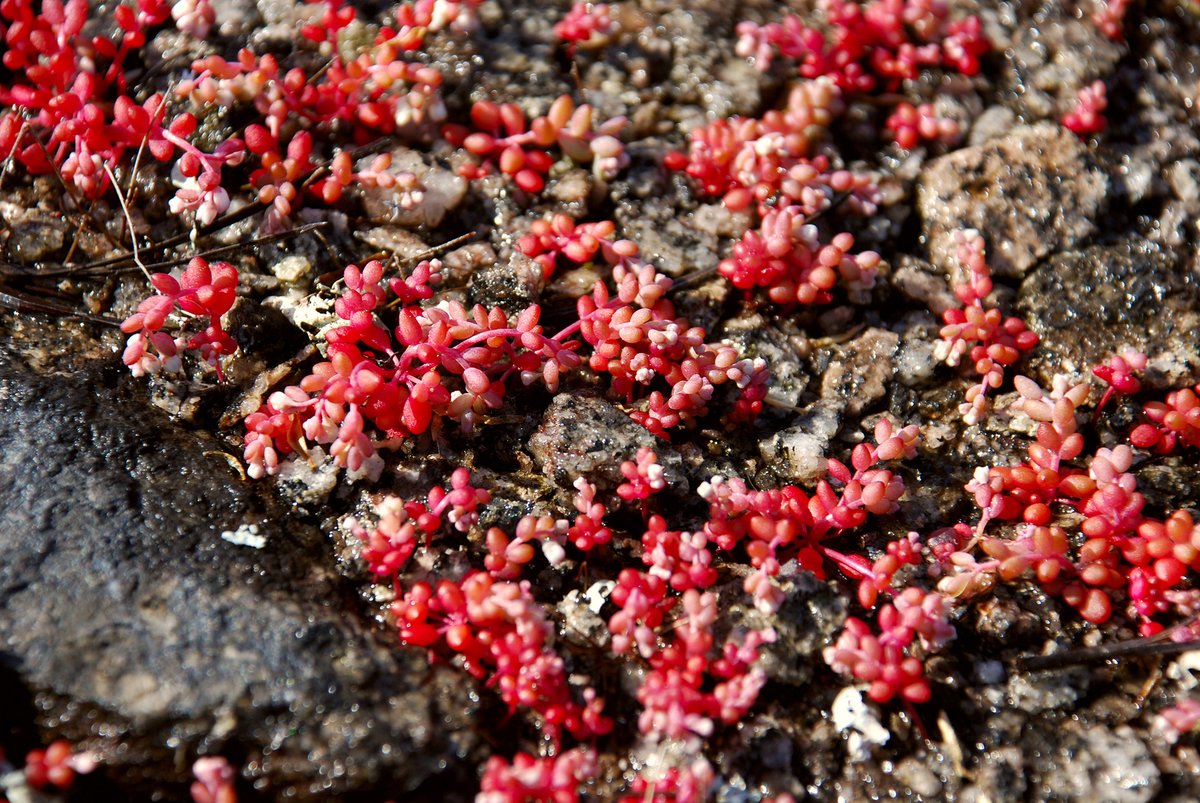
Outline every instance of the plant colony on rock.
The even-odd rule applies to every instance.
[[[771,626],[716,635],[719,580],[744,563],[742,594],[769,618],[787,599],[778,577],[788,562],[855,594],[860,610],[822,654],[830,669],[864,683],[875,702],[925,703],[935,695],[922,658],[953,640],[952,612],[1001,583],[1036,582],[1096,624],[1124,615],[1150,635],[1168,627],[1181,639],[1199,629],[1200,530],[1187,509],[1149,516],[1134,473],[1137,451],[1200,447],[1200,385],[1148,403],[1126,446],[1084,449],[1089,385],[1058,378],[1049,392],[1018,375],[1017,401],[1006,409],[1036,421],[1036,437],[1018,466],[981,466],[965,487],[981,511],[976,523],[952,522],[926,537],[911,532],[870,556],[859,535],[870,519],[902,509],[906,486],[890,464],[917,455],[920,429],[881,418],[845,464],[833,458],[811,492],[793,485],[759,491],[739,477],[713,476],[697,490],[708,514],[689,531],[673,529],[657,499],[668,487],[656,450],[644,447],[620,466],[624,481],[610,498],[588,477],[575,478],[574,522],[548,511],[525,515],[511,530],[480,524],[491,495],[461,467],[419,501],[383,494],[365,521],[349,520],[372,578],[391,587],[390,614],[400,642],[455,662],[541,730],[541,754],[493,755],[482,769],[478,801],[575,800],[592,786],[603,744],[630,746],[585,666],[570,666],[556,647],[556,614],[525,577],[532,566],[585,560],[609,580],[606,648],[611,662],[638,662],[637,752],[671,758],[627,777],[626,801],[702,800],[715,780],[705,745],[718,729],[747,717],[768,681],[759,659],[777,637]],[[445,76],[421,54],[429,35],[474,30],[479,0],[419,0],[394,7],[387,25],[369,27],[341,0],[319,2],[301,33],[313,58],[284,59],[242,48],[233,60],[208,54],[162,93],[145,94],[126,77],[152,34],[168,26],[202,39],[215,21],[209,0],[139,0],[102,21],[84,0],[2,0],[5,82],[0,84],[0,155],[30,175],[55,173],[79,201],[109,197],[152,161],[173,162],[171,212],[197,228],[220,221],[234,200],[258,204],[265,232],[291,227],[304,206],[338,206],[362,188],[391,189],[406,210],[426,200],[421,178],[359,148],[381,137],[440,143],[458,151],[456,173],[470,181],[502,176],[524,200],[544,192],[558,165],[583,165],[601,190],[630,165],[622,118],[600,119],[593,107],[563,94],[537,115],[514,102],[478,101],[457,121],[440,95]],[[331,461],[350,479],[382,480],[396,446],[449,421],[471,434],[527,385],[558,393],[571,376],[585,374],[661,442],[697,426],[753,422],[768,398],[769,366],[690,322],[669,299],[674,284],[606,219],[583,221],[561,212],[533,222],[515,245],[549,277],[585,265],[601,276],[567,322],[549,331],[537,302],[514,312],[464,304],[441,293],[444,265],[431,257],[403,270],[379,260],[344,267],[335,323],[319,336],[320,359],[245,418],[244,457],[251,479],[275,475],[288,460]],[[664,154],[662,166],[687,176],[695,192],[747,217],[748,227],[719,265],[719,274],[745,295],[787,310],[844,299],[866,304],[883,262],[830,223],[829,212],[870,216],[880,200],[872,175],[845,169],[827,134],[859,97],[894,104],[880,132],[900,149],[953,144],[961,129],[925,98],[894,99],[926,69],[976,75],[989,48],[978,17],[954,15],[938,0],[819,0],[820,27],[796,17],[737,26],[737,52],[763,71],[795,70],[784,104],[757,117],[718,119],[691,131],[686,149]],[[195,257],[179,275],[150,275],[154,290],[124,322],[124,361],[137,376],[182,370],[188,352],[218,373],[237,347],[222,321],[240,291],[236,267]],[[958,255],[967,279],[954,289],[963,307],[945,311],[936,356],[954,368],[965,357],[978,378],[959,410],[968,426],[988,416],[988,396],[1038,340],[1022,320],[996,309],[981,234],[962,232]],[[553,29],[572,57],[621,36],[617,5],[578,3]],[[25,760],[30,785],[66,787],[91,765],[59,742]],[[439,577],[413,567],[415,554],[464,537],[475,551],[472,570]],[[1129,351],[1094,369],[1108,387],[1094,418],[1114,394],[1138,394],[1146,356]],[[234,770],[220,758],[196,761],[193,799],[229,803],[236,798]],[[1104,131],[1105,87],[1097,80],[1062,123],[1082,136]],[[634,562],[613,547],[613,511],[621,503],[638,508],[644,524]],[[245,121],[215,147],[202,147],[202,127],[217,107],[237,108]],[[1126,3],[1102,3],[1094,22],[1118,40]],[[1187,702],[1164,713],[1161,727],[1175,735],[1200,719]],[[991,524],[1012,520],[1023,524],[994,533]]]

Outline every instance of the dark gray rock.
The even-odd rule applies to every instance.
[[[804,329],[794,321],[774,319],[751,307],[747,307],[742,313],[723,322],[712,336],[733,345],[746,357],[765,359],[771,373],[771,398],[780,404],[780,411],[798,405],[814,379],[808,358],[812,356],[813,346]],[[764,412],[769,415],[772,407]]]
[[[471,300],[488,308],[500,307],[511,317],[515,317],[539,299],[544,282],[542,266],[515,249],[511,252],[507,265],[494,261],[481,265],[472,271],[469,285]]]
[[[449,212],[459,206],[466,195],[468,185],[466,180],[450,171],[439,166],[429,156],[407,148],[398,148],[391,152],[392,162],[388,172],[398,175],[409,172],[416,177],[420,194],[419,199],[396,188],[364,187],[361,191],[364,208],[372,221],[412,228],[420,226],[436,228]],[[369,165],[374,157],[364,157],[359,164],[360,170]]]
[[[1118,803],[1141,803],[1155,799],[1161,787],[1161,775],[1146,745],[1129,726],[1084,725],[1076,721],[1057,723],[1052,720],[1034,719],[1024,741],[1027,768],[1030,778],[1030,798],[1040,800],[1103,800]]]
[[[883,398],[895,372],[894,360],[900,340],[898,334],[879,328],[869,328],[856,338],[831,350],[831,358],[822,373],[820,393],[825,404],[842,409],[847,416],[855,418]]]
[[[833,642],[844,623],[847,613],[847,601],[827,584],[818,580],[810,573],[800,569],[795,561],[788,561],[775,581],[785,590],[786,595],[778,613],[766,615],[751,606],[735,603],[728,607],[727,613],[730,626],[756,630],[771,626],[777,634],[777,641],[762,648],[764,670],[773,681],[790,687],[805,687],[814,678],[814,656],[819,655],[822,649]],[[737,599],[740,595],[740,588],[723,593],[722,599]]]
[[[823,402],[813,405],[798,416],[792,425],[773,434],[760,443],[760,454],[767,463],[774,466],[777,473],[789,482],[805,484],[813,484],[824,478],[827,472],[830,441],[840,432],[842,421],[841,406]]]
[[[673,101],[699,104],[712,119],[740,114],[747,115],[758,113],[762,95],[754,68],[745,60],[734,56],[731,35],[739,16],[735,5],[711,0],[700,0],[683,4],[672,2],[656,2],[662,33],[672,44],[670,72],[666,82]]]
[[[239,350],[239,367],[248,374],[257,373],[293,357],[310,343],[308,337],[279,310],[265,306],[245,297],[239,297],[223,319],[223,324],[237,343]]]
[[[1110,73],[1122,54],[1122,46],[1106,37],[1086,14],[1080,16],[1070,4],[1051,1],[1040,3],[1029,22],[1021,26],[1001,74],[1001,85],[1010,90],[1011,104],[1023,119],[1058,118],[1075,107],[1079,90]]]
[[[570,490],[575,479],[582,476],[604,489],[613,489],[624,480],[619,468],[623,461],[633,459],[641,446],[654,447],[664,468],[668,486],[678,492],[687,491],[687,483],[680,473],[681,460],[678,454],[662,447],[662,442],[612,404],[595,396],[560,392],[554,398],[546,412],[541,425],[529,442],[529,450],[546,476],[561,488]]]
[[[974,772],[975,783],[963,788],[960,800],[972,803],[986,803],[998,798],[1011,800],[1022,799],[1028,787],[1024,772],[1025,755],[1018,746],[998,746],[986,751]]]
[[[266,798],[300,800],[381,788],[418,796],[423,784],[455,785],[441,777],[476,749],[469,685],[449,666],[429,666],[420,652],[402,650],[357,606],[354,590],[333,571],[328,544],[316,528],[294,520],[257,485],[239,481],[218,441],[176,429],[154,410],[115,360],[84,363],[73,372],[33,372],[7,349],[0,350],[0,520],[5,537],[5,559],[0,564],[0,661],[7,700],[39,694],[41,724],[99,753],[104,775],[120,786],[124,799],[180,798],[191,762],[202,752],[229,755]],[[230,542],[240,533],[266,539],[260,548]]]
[[[910,255],[902,254],[896,260],[896,267],[890,278],[891,284],[909,299],[920,304],[939,316],[947,310],[961,307],[962,303],[954,294],[944,274],[936,269],[926,261]]]
[[[712,229],[721,225],[711,219],[716,216],[709,212],[700,224],[689,214],[680,214],[683,202],[678,193],[678,186],[667,182],[656,167],[629,174],[628,178],[614,182],[613,193],[617,200],[614,218],[622,235],[638,242],[643,256],[664,273],[676,277],[697,271],[715,270],[719,259],[719,238]]]
[[[1021,288],[1019,308],[1029,326],[1043,338],[1022,369],[1045,385],[1055,373],[1087,374],[1090,367],[1127,348],[1136,348],[1150,357],[1144,383],[1148,389],[1161,389],[1200,381],[1200,283],[1193,271],[1180,269],[1174,258],[1160,247],[1147,241],[1133,241],[1110,247],[1098,247],[1056,255],[1027,277]]]
[[[1097,220],[1106,208],[1110,182],[1075,135],[1056,125],[1047,124],[1015,130],[1010,136],[953,152],[928,163],[918,183],[918,203],[932,263],[953,274],[958,270],[954,233],[961,229],[979,229],[986,240],[988,263],[997,277],[1020,277],[1049,254],[1079,246],[1098,233]]]
[[[4,221],[9,236],[4,248],[6,258],[20,263],[35,262],[46,258],[63,247],[68,231],[68,225],[57,217],[35,209],[30,209],[6,201],[0,203],[0,220]]]

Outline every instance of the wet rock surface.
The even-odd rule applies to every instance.
[[[1147,385],[1162,389],[1194,384],[1200,377],[1200,276],[1176,254],[1147,241],[1135,241],[1056,254],[1027,277],[1020,290],[1020,307],[1030,325],[1043,338],[1028,364],[1043,384],[1056,373],[1068,372],[1081,375],[1091,366],[1101,363],[1110,355],[1132,348],[1148,355]]]
[[[1110,195],[1110,181],[1075,135],[1057,125],[1045,124],[1017,130],[1005,138],[961,150],[929,162],[918,184],[918,204],[932,262],[948,271],[958,270],[954,232],[963,229],[979,229],[987,242],[989,265],[997,277],[1021,277],[1041,259],[1054,252],[1080,246],[1096,235]]]
[[[607,488],[614,488],[624,480],[619,467],[623,460],[632,459],[640,447],[655,446],[653,436],[610,402],[592,395],[574,394],[560,394],[552,401],[538,430],[529,440],[529,450],[545,475],[560,488],[570,488],[574,479],[581,476]],[[660,455],[660,460],[670,471],[666,479],[676,484],[682,481],[677,469],[679,458],[669,454]]]
[[[1054,728],[1036,727],[1026,737],[1026,749],[1040,742],[1047,754],[1044,762],[1034,766],[1028,793],[1039,799],[1058,797],[1073,799],[1094,795],[1100,799],[1136,803],[1144,803],[1156,799],[1162,787],[1158,771],[1146,746],[1127,725],[1114,728],[1088,727],[1068,722]]]
[[[821,372],[821,395],[827,404],[840,406],[846,416],[858,417],[878,403],[884,396],[895,372],[893,363],[899,340],[895,333],[879,329],[870,329],[854,340],[834,350],[829,360],[829,368]]]
[[[1043,2],[1035,5],[1026,23],[1012,29],[1011,57],[1006,58],[1001,80],[1003,86],[1012,92],[1016,112],[1024,119],[1060,117],[1074,107],[1078,91],[1114,68],[1122,55],[1120,45],[1106,37],[1090,19],[1075,12],[1071,5],[1058,2]]]
[[[476,749],[469,684],[447,666],[428,666],[420,654],[388,646],[329,559],[327,540],[310,522],[292,520],[285,507],[240,480],[221,444],[206,436],[181,431],[152,409],[115,360],[87,362],[68,371],[33,371],[7,347],[0,351],[0,518],[4,523],[5,560],[0,564],[0,656],[4,728],[17,731],[23,701],[67,738],[91,745],[108,756],[92,792],[132,799],[182,796],[189,770],[170,761],[172,752],[237,754],[250,769],[245,779],[280,799],[327,799],[387,786],[404,795],[425,795]]]

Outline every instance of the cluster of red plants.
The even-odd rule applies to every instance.
[[[593,110],[587,103],[577,106],[569,95],[562,95],[552,103],[547,113],[529,120],[516,103],[497,104],[486,100],[475,102],[470,111],[471,127],[456,124],[444,126],[443,135],[451,144],[462,147],[480,161],[463,163],[458,172],[467,178],[478,178],[499,170],[524,191],[539,193],[545,186],[545,176],[558,160],[550,150],[556,150],[579,164],[591,164],[594,177],[600,181],[612,180],[630,161],[618,136],[625,123],[624,118],[612,118],[595,127]]]
[[[224,261],[211,264],[198,256],[190,261],[178,280],[169,274],[157,273],[150,277],[152,284],[158,292],[140,303],[136,312],[121,323],[121,330],[130,336],[122,359],[136,377],[161,370],[176,371],[181,369],[181,350],[195,351],[220,374],[221,370],[220,359],[236,351],[237,345],[222,327],[221,319],[231,308],[235,300],[238,277],[236,269]],[[176,310],[195,316],[207,323],[204,328],[187,339],[173,336],[164,330],[169,318]]]
[[[889,469],[878,467],[881,463],[915,455],[919,429],[913,424],[896,431],[888,419],[880,419],[875,429],[876,444],[863,443],[854,448],[850,467],[830,457],[827,462],[829,479],[820,480],[812,497],[793,485],[770,491],[751,491],[742,479],[717,477],[699,487],[699,493],[710,504],[710,518],[704,532],[725,551],[742,543],[756,571],[746,577],[745,589],[764,610],[776,610],[783,599],[783,593],[769,579],[778,574],[783,563],[794,557],[803,568],[824,579],[826,560],[831,561],[852,578],[861,578],[868,567],[862,557],[844,555],[823,542],[845,531],[861,526],[870,514],[882,515],[896,511],[905,483]]]
[[[871,0],[864,5],[852,0],[819,0],[818,6],[824,14],[828,29],[809,26],[799,16],[787,15],[781,22],[762,25],[749,21],[738,24],[738,55],[753,58],[761,71],[769,69],[776,55],[795,61],[803,78],[831,77],[839,87],[852,92],[895,91],[903,81],[915,79],[924,67],[945,67],[972,76],[980,71],[980,59],[991,47],[982,30],[982,21],[974,16],[952,19],[948,4],[926,0]]]
[[[977,423],[987,414],[987,392],[1003,385],[1005,368],[1012,365],[1037,344],[1039,338],[1019,317],[1003,315],[999,309],[985,306],[993,287],[990,271],[985,262],[983,237],[978,231],[956,232],[959,261],[968,274],[966,281],[955,286],[955,294],[965,306],[943,312],[943,324],[935,357],[957,367],[963,356],[967,356],[980,378],[980,382],[967,390],[965,402],[959,407],[967,424]]]
[[[768,377],[764,361],[744,359],[731,345],[705,342],[705,332],[678,315],[665,295],[672,282],[638,257],[632,244],[613,268],[614,296],[603,282],[578,301],[577,320],[551,336],[540,325],[541,308],[532,304],[512,320],[502,309],[467,308],[457,301],[421,305],[433,297],[441,263],[423,261],[406,277],[391,277],[385,286],[382,262],[345,268],[345,291],[335,307],[341,324],[325,333],[326,360],[317,364],[301,382],[271,395],[263,409],[246,418],[245,455],[253,478],[277,472],[281,455],[309,454],[314,446],[327,446],[330,456],[353,475],[378,478],[383,466],[368,426],[391,439],[425,433],[436,416],[458,422],[469,433],[480,418],[502,407],[510,378],[526,386],[536,382],[555,393],[561,376],[580,365],[584,345],[592,349],[586,363],[594,373],[610,376],[612,392],[630,406],[630,416],[664,439],[675,426],[689,425],[706,415],[717,386],[728,384],[739,391],[730,415],[736,420],[751,420],[761,409]]]
[[[989,559],[978,563],[967,546],[941,556],[950,573],[938,585],[947,594],[971,596],[991,587],[997,578],[1008,581],[1028,575],[1077,609],[1085,620],[1101,624],[1112,616],[1114,599],[1127,599],[1129,615],[1140,620],[1143,634],[1157,634],[1165,626],[1156,618],[1171,611],[1192,619],[1200,609],[1200,592],[1190,587],[1189,576],[1200,569],[1200,531],[1187,510],[1174,510],[1161,520],[1144,513],[1145,501],[1131,472],[1135,454],[1129,444],[1095,450],[1085,469],[1074,467],[1084,451],[1084,438],[1077,428],[1077,408],[1087,401],[1091,388],[1085,383],[1072,385],[1060,376],[1049,394],[1025,377],[1018,377],[1019,401],[1011,407],[1038,422],[1036,441],[1028,447],[1029,461],[1014,466],[980,468],[968,488],[983,514],[971,543],[978,543]],[[1084,517],[1077,530],[1087,539],[1076,549],[1066,528],[1057,522],[1054,507],[1069,506]],[[1015,539],[984,535],[991,520],[1023,519],[1024,523]],[[1163,405],[1151,402],[1146,408],[1155,409]]]
[[[796,63],[801,77],[808,79],[826,78],[844,92],[852,94],[891,93],[919,76],[922,69],[939,68],[973,76],[981,70],[980,60],[991,48],[978,17],[952,18],[949,4],[924,0],[873,0],[865,4],[844,0],[822,0],[818,3],[828,27],[811,27],[794,14],[764,25],[749,21],[738,24],[737,54],[753,59],[760,70],[769,71],[777,55]],[[953,141],[960,134],[956,121],[936,116],[932,102],[915,105],[902,100],[883,126],[902,149],[912,149],[922,142]]]
[[[468,472],[460,468],[452,475],[449,490],[436,486],[423,503],[386,496],[376,503],[374,525],[349,522],[362,544],[362,556],[377,577],[391,582],[396,594],[392,609],[401,642],[457,657],[464,669],[492,686],[511,709],[532,712],[546,737],[556,748],[553,759],[518,752],[512,760],[494,756],[485,768],[479,800],[571,799],[595,767],[594,739],[611,732],[612,722],[604,713],[604,702],[589,684],[573,694],[564,661],[554,647],[554,627],[527,580],[520,579],[539,552],[552,567],[565,561],[568,547],[585,554],[610,542],[603,520],[608,512],[591,483],[579,478],[575,525],[540,513],[522,516],[512,537],[499,527],[489,527],[484,538],[487,554],[482,567],[463,576],[410,580],[409,560],[423,542],[430,549],[456,532],[472,538],[480,528],[480,509],[490,501],[490,493],[472,486]],[[717,617],[716,593],[704,590],[716,583],[716,571],[702,569],[713,558],[704,548],[704,534],[667,533],[661,516],[651,515],[642,538],[644,570],[623,569],[609,593],[616,610],[608,620],[612,656],[636,652],[651,665],[636,695],[642,709],[637,728],[650,743],[678,743],[690,758],[672,777],[692,777],[708,765],[698,748],[717,722],[737,723],[754,704],[767,676],[756,665],[760,647],[775,640],[772,630],[751,631],[716,645],[712,630]],[[644,449],[621,467],[626,480],[617,490],[618,499],[645,503],[667,486],[653,450]],[[584,744],[561,751],[566,736]],[[690,559],[691,571],[683,571],[682,562]],[[663,547],[673,536],[675,548]]]
[[[44,748],[36,748],[27,752],[21,776],[25,789],[11,776],[7,777],[5,787],[14,799],[57,799],[53,796],[71,792],[79,775],[91,774],[99,765],[98,757],[88,752],[75,750],[69,741],[60,738]],[[224,757],[207,756],[197,759],[193,766],[193,774],[196,779],[189,790],[194,803],[238,803],[235,785],[236,772]],[[0,749],[0,775],[7,775],[11,769],[6,760],[4,751]],[[0,795],[0,802],[7,803],[6,799]]]
[[[1102,81],[1096,80],[1091,84],[1080,89],[1077,98],[1076,106],[1062,118],[1063,125],[1078,135],[1084,136],[1104,131],[1108,125],[1104,113],[1108,106],[1106,85]]]
[[[183,154],[178,167],[182,173],[209,186],[205,200],[211,207],[228,203],[228,195],[220,186],[220,166],[239,163],[243,155],[240,141],[230,138],[208,154],[189,142],[198,122],[190,113],[176,114],[167,121],[169,100],[157,92],[140,103],[127,92],[124,64],[145,44],[148,33],[172,19],[172,4],[164,0],[143,0],[136,6],[118,5],[113,14],[120,36],[89,36],[84,31],[92,12],[86,0],[52,0],[37,5],[30,0],[8,0],[0,5],[0,28],[5,44],[3,63],[17,80],[0,86],[0,102],[9,107],[0,117],[0,151],[6,159],[15,159],[32,175],[56,173],[85,199],[97,199],[112,187],[114,167],[124,162],[128,153],[147,152],[158,161],[169,161],[179,149]],[[179,16],[176,24],[202,37],[212,17],[206,3],[197,3],[192,13]]]
[[[610,6],[606,3],[576,2],[568,11],[564,17],[555,24],[554,33],[561,40],[568,43],[571,53],[576,46],[601,38],[612,31],[614,27]]]
[[[761,70],[769,69],[777,53],[796,62],[803,80],[793,85],[783,109],[769,111],[761,118],[722,119],[692,131],[688,153],[672,152],[664,160],[667,167],[687,172],[707,195],[721,196],[728,209],[753,211],[759,226],[748,231],[719,269],[739,289],[763,288],[771,300],[782,305],[829,303],[839,282],[856,299],[872,287],[880,258],[872,252],[852,255],[853,237],[844,232],[831,235],[809,222],[839,200],[848,200],[852,211],[872,213],[877,192],[869,176],[832,167],[829,149],[817,154],[814,148],[856,94],[894,90],[929,66],[975,75],[980,69],[979,58],[990,48],[977,17],[951,19],[944,4],[903,0],[874,0],[864,6],[843,0],[826,0],[820,4],[829,25],[825,30],[806,26],[796,15],[764,25],[748,22],[739,23],[737,53],[754,59]],[[932,104],[901,102],[883,125],[902,148],[915,148],[921,141],[948,142],[958,137],[957,122],[937,115]]]
[[[268,211],[263,227],[268,230],[284,227],[306,197],[329,204],[339,199],[350,184],[416,190],[413,175],[387,173],[390,163],[385,157],[356,172],[348,149],[376,138],[435,124],[447,117],[440,93],[442,72],[408,57],[423,45],[426,35],[453,24],[468,24],[477,1],[418,0],[395,8],[396,25],[380,27],[372,46],[349,60],[331,47],[327,61],[309,70],[297,65],[286,70],[272,53],[259,55],[244,47],[233,62],[214,54],[191,65],[197,77],[181,82],[175,92],[199,111],[221,105],[241,104],[252,107],[262,119],[245,127],[243,152],[257,160],[248,181]],[[201,224],[229,206],[217,172],[207,171],[199,177],[183,168],[186,182],[172,211],[195,208]],[[309,25],[302,32],[307,39],[329,45],[355,18],[354,10],[338,0],[328,0],[320,25]],[[323,162],[313,157],[318,143],[332,145]]]
[[[1087,402],[1088,386],[1060,381],[1049,395],[1019,376],[1017,411],[1041,423],[1027,464],[981,469],[968,487],[984,513],[976,528],[960,525],[935,534],[925,547],[916,533],[894,542],[874,561],[832,549],[826,542],[864,524],[868,513],[892,513],[903,494],[903,483],[876,463],[915,454],[916,426],[897,431],[884,419],[876,427],[876,443],[857,446],[849,466],[830,460],[830,480],[821,481],[812,498],[796,487],[750,492],[740,480],[716,477],[698,491],[711,505],[708,520],[694,532],[673,531],[649,506],[668,484],[654,451],[645,448],[622,465],[617,498],[640,506],[647,518],[641,540],[643,569],[623,568],[607,596],[616,609],[608,621],[612,654],[637,654],[651,666],[637,693],[640,732],[655,743],[674,742],[697,748],[717,722],[736,723],[753,705],[767,677],[755,666],[762,646],[774,640],[772,631],[748,632],[713,652],[718,554],[737,561],[740,555],[759,571],[748,576],[744,590],[768,611],[784,599],[771,581],[786,553],[821,578],[828,560],[859,587],[858,599],[866,609],[877,608],[874,625],[853,616],[823,656],[832,669],[868,683],[872,700],[926,702],[933,692],[921,658],[954,638],[950,609],[1000,582],[1016,582],[1027,575],[1098,623],[1113,615],[1112,599],[1122,596],[1147,635],[1163,629],[1157,618],[1172,612],[1190,622],[1200,614],[1200,600],[1189,579],[1200,567],[1200,529],[1185,510],[1161,520],[1146,515],[1132,475],[1130,446],[1096,450],[1086,471],[1070,467],[1082,454],[1078,407]],[[478,508],[489,500],[460,468],[449,492],[435,487],[427,504],[382,500],[376,529],[358,528],[366,559],[377,575],[391,577],[399,589],[394,611],[403,642],[458,652],[468,671],[490,678],[510,705],[528,707],[557,742],[562,728],[585,740],[607,726],[598,697],[585,688],[582,704],[567,694],[560,659],[548,652],[546,623],[521,576],[539,552],[552,567],[567,559],[566,546],[585,552],[609,543],[608,528],[600,540],[578,536],[602,526],[607,510],[588,481],[579,478],[576,526],[543,514],[523,517],[513,538],[494,526],[487,531],[485,568],[458,581],[419,582],[404,591],[398,579],[417,544],[442,529],[444,515],[465,533],[478,523]],[[553,758],[492,759],[485,773],[485,792],[552,796],[577,788],[595,757],[582,745]],[[655,778],[637,777],[630,788],[637,794],[675,794],[711,783],[711,769],[701,753],[685,752],[689,757]],[[1128,352],[1096,370],[1123,393],[1136,392],[1135,366],[1145,364],[1138,354]],[[1052,513],[1061,504],[1082,512],[1085,543],[1076,549]],[[987,534],[989,522],[1022,517],[1027,522],[1015,538]],[[915,566],[938,587],[894,583],[904,566]],[[532,642],[513,639],[514,617],[532,617],[523,631]],[[504,678],[504,667],[536,677]],[[506,664],[501,657],[512,649],[523,658]],[[971,553],[976,544],[989,559],[979,563]],[[522,697],[520,688],[539,689]]]

